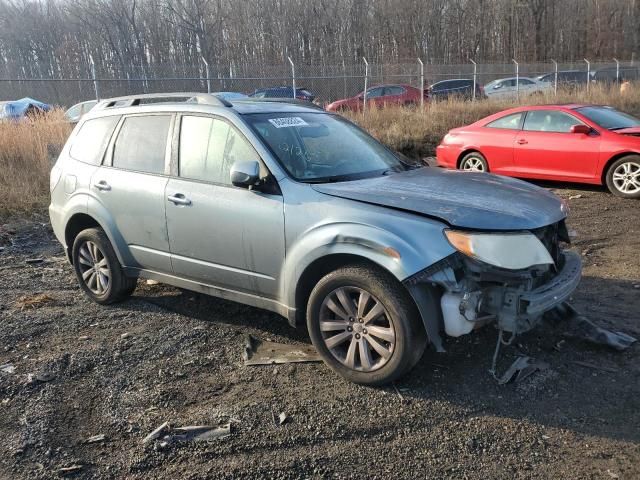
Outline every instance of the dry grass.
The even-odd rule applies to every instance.
[[[623,111],[636,115],[640,114],[640,86],[636,85],[622,95],[617,88],[604,88],[593,84],[589,92],[583,91],[575,92],[559,91],[557,98],[552,94],[539,95],[522,98],[519,103],[514,100],[487,100],[474,102],[455,100],[436,102],[426,105],[424,110],[392,107],[369,110],[364,118],[362,114],[351,113],[346,115],[391,148],[413,158],[418,158],[433,155],[436,146],[449,129],[472,123],[488,115],[519,105],[534,105],[560,103],[588,103],[610,105]]]
[[[23,213],[41,209],[48,203],[49,184],[48,180],[50,168],[71,130],[70,125],[64,121],[62,111],[57,110],[19,122],[0,122],[0,217],[10,214]]]

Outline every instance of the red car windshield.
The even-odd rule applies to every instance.
[[[610,130],[619,130],[621,129],[640,126],[640,120],[630,115],[608,107],[582,107],[575,110],[601,127]]]

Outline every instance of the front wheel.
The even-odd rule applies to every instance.
[[[460,162],[459,167],[460,170],[478,172],[488,172],[489,170],[488,164],[485,158],[481,153],[475,151],[469,153],[464,156]]]
[[[417,310],[406,291],[398,281],[385,271],[362,265],[354,265],[338,269],[324,276],[311,293],[307,308],[307,324],[312,342],[329,367],[349,381],[367,385],[381,385],[393,381],[408,371],[421,357],[426,345],[426,335]]]
[[[636,155],[630,155],[619,159],[612,163],[608,169],[606,175],[606,183],[609,190],[615,195],[624,198],[640,198],[640,156]]]

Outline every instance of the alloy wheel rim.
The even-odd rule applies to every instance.
[[[612,177],[613,182],[617,190],[624,193],[629,194],[640,192],[640,164],[633,162],[625,162],[618,166],[614,171]]]
[[[107,260],[100,248],[94,242],[86,241],[80,247],[78,253],[78,259],[80,272],[84,283],[90,291],[97,295],[102,295],[108,290],[111,279],[111,274]]]
[[[462,166],[462,170],[469,171],[483,172],[485,171],[483,163],[481,159],[477,157],[470,157],[465,159]]]
[[[380,301],[368,292],[362,289],[348,286],[338,288],[327,295],[320,307],[320,331],[326,347],[336,359],[346,367],[356,371],[371,372],[384,366],[391,358],[395,348],[396,340],[395,330],[387,311]]]

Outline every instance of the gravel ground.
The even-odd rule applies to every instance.
[[[504,349],[499,366],[503,370],[521,353],[546,361],[551,367],[518,383],[499,386],[488,372],[497,334],[492,326],[457,340],[448,339],[444,355],[429,349],[413,372],[391,387],[367,388],[345,382],[320,363],[244,367],[241,355],[246,335],[291,344],[308,343],[306,331],[290,329],[285,320],[271,313],[159,285],[140,284],[132,299],[106,308],[85,299],[48,227],[46,217],[35,217],[0,225],[0,365],[12,364],[16,371],[0,374],[0,477],[37,479],[71,475],[77,478],[433,478],[639,478],[640,465],[640,345],[619,353],[563,337],[557,329],[538,328]],[[574,246],[584,255],[585,275],[572,303],[597,323],[639,337],[640,279],[638,202],[619,200],[598,189],[556,189],[571,205],[570,227],[578,233]],[[174,426],[231,424],[230,436],[209,442],[162,443],[158,440],[143,444],[142,439],[165,421]],[[273,419],[283,412],[289,417],[282,425]],[[88,437],[104,435],[103,441],[87,444]],[[27,260],[44,258],[44,262],[29,264]]]

